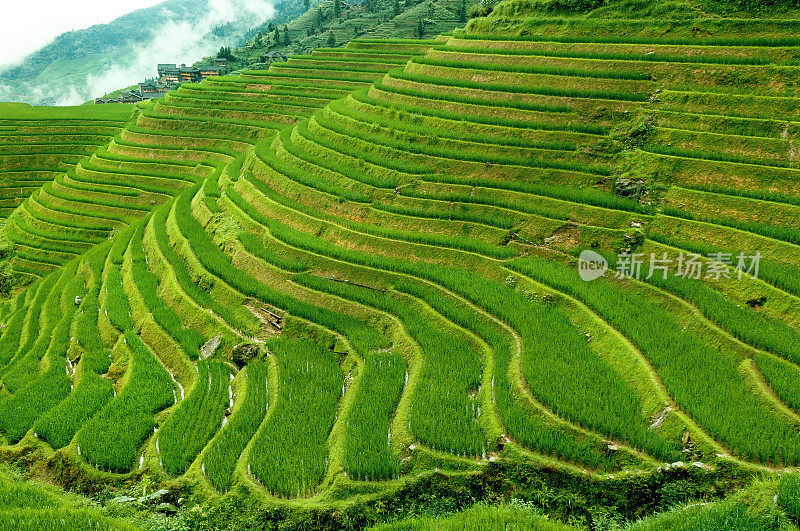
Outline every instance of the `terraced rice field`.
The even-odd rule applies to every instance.
[[[732,463],[752,471],[800,466],[800,394],[797,389],[800,286],[798,162],[798,50],[780,25],[758,29],[767,37],[674,40],[641,34],[626,41],[601,23],[579,30],[552,20],[546,38],[488,33],[479,22],[453,35],[425,41],[360,40],[261,70],[184,86],[158,101],[138,106],[131,121],[35,189],[8,218],[3,231],[16,247],[12,268],[32,281],[2,306],[0,428],[10,444],[34,444],[39,438],[83,466],[118,475],[158,469],[169,477],[186,476],[223,492],[242,482],[279,499],[316,497],[352,485],[374,490],[422,469],[475,470],[497,458],[536,462],[591,475],[650,471],[669,462]],[[722,253],[763,255],[757,279],[723,265],[715,277],[579,280],[575,256],[588,247],[609,254],[632,244],[643,256]],[[637,198],[613,193],[621,177],[642,185]],[[10,157],[16,144],[0,145],[0,156]]]
[[[0,146],[2,174],[0,197],[0,217],[7,218],[21,202],[43,185],[50,182],[57,176],[73,168],[83,158],[109,142],[131,118],[132,110],[130,106],[113,105],[102,108],[85,107],[65,108],[52,112],[48,109],[36,108],[19,104],[1,104],[0,109]]]

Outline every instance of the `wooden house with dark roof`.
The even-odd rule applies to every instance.
[[[261,56],[261,62],[263,63],[270,64],[276,62],[284,62],[288,61],[288,57],[280,51],[271,51]]]
[[[157,69],[158,73],[158,80],[163,83],[168,84],[175,84],[180,82],[180,70],[176,64],[159,64]]]

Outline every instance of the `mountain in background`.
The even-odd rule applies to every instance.
[[[273,4],[267,0],[169,0],[156,6],[135,11],[108,23],[62,34],[51,43],[24,59],[22,63],[0,72],[0,101],[63,105],[78,104],[118,88],[131,85],[145,77],[154,75],[157,63],[190,63],[222,46],[238,43],[247,31],[274,15]]]

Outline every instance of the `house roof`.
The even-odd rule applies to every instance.
[[[179,73],[179,68],[174,64],[158,64],[158,73],[161,75]]]

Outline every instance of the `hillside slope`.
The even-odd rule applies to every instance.
[[[467,20],[468,10],[476,0],[407,0],[395,2],[391,0],[373,0],[351,4],[346,2],[336,2],[332,0],[325,0],[312,5],[307,9],[301,5],[298,10],[289,9],[282,3],[276,4],[276,17],[250,30],[243,45],[232,50],[233,59],[229,63],[230,70],[268,67],[263,62],[267,54],[277,52],[290,56],[309,53],[320,48],[341,47],[354,38],[382,38],[397,39],[430,38],[462,27]],[[295,13],[291,18],[283,17],[284,13]],[[206,58],[197,63],[210,60]]]
[[[795,20],[712,18],[670,23],[668,33],[654,21],[525,17],[510,1],[451,35],[428,40],[355,39],[342,49],[323,49],[270,67],[181,87],[162,100],[143,104],[116,138],[24,200],[2,229],[10,240],[28,242],[10,266],[33,282],[2,307],[0,428],[14,449],[37,447],[96,479],[152,475],[173,486],[187,482],[224,493],[239,485],[274,503],[296,498],[313,507],[334,505],[356,493],[378,496],[402,487],[406,478],[433,471],[481,474],[500,464],[537,467],[545,476],[583,478],[592,498],[608,503],[636,477],[648,478],[647,494],[616,502],[615,510],[635,517],[660,506],[664,482],[775,472],[798,468],[800,272],[797,175],[798,45]],[[580,278],[576,257],[589,248],[609,260],[612,272],[589,283]]]

